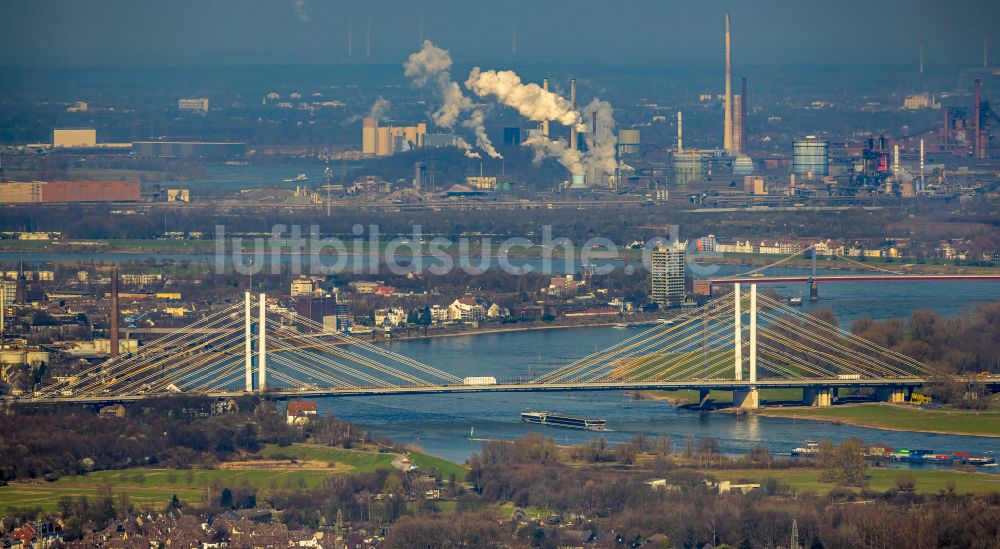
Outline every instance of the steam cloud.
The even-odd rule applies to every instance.
[[[452,60],[448,51],[436,46],[429,40],[425,40],[418,52],[412,53],[404,64],[404,74],[413,80],[413,84],[418,87],[433,87],[441,99],[441,106],[430,115],[437,126],[452,129],[464,113],[470,113],[467,119],[462,123],[463,127],[472,129],[476,136],[477,146],[490,156],[496,158],[502,157],[495,149],[485,130],[483,113],[472,100],[464,95],[459,84],[451,80],[450,72]],[[458,138],[455,143],[460,142],[465,145],[466,155],[474,154],[479,155],[471,151],[471,146],[463,139]]]
[[[473,130],[476,136],[476,145],[492,158],[503,158],[495,149],[486,133],[484,125],[484,113],[479,109],[475,109],[470,113],[470,117],[462,125]]]
[[[519,76],[514,71],[483,71],[478,67],[474,67],[465,83],[467,88],[479,97],[483,98],[492,95],[496,97],[499,103],[514,108],[523,116],[533,121],[555,121],[567,126],[578,123],[580,114],[572,109],[572,105],[568,100],[533,83],[523,84]]]
[[[457,136],[453,140],[453,145],[463,150],[466,157],[475,159],[482,158],[480,154],[472,150],[472,146],[466,141],[462,138]]]
[[[368,117],[382,120],[386,118],[391,108],[391,103],[380,95],[372,105],[369,111]]]
[[[616,157],[617,145],[617,138],[614,130],[615,126],[615,121],[613,117],[613,109],[610,103],[594,98],[582,111],[584,120],[591,120],[596,112],[596,128],[586,135],[585,140],[588,150],[583,159],[588,174],[593,178],[592,184],[596,182],[598,178],[614,173],[619,164]]]
[[[585,175],[586,169],[582,161],[582,155],[579,151],[571,149],[561,141],[554,141],[540,135],[536,135],[529,138],[523,142],[523,146],[527,146],[532,148],[534,152],[534,163],[538,164],[546,158],[554,158],[574,175]]]
[[[553,158],[569,170],[572,175],[588,177],[590,185],[594,185],[608,175],[613,174],[618,166],[618,161],[616,157],[617,141],[612,105],[608,102],[594,99],[579,113],[574,113],[580,122],[576,124],[577,130],[585,133],[585,141],[588,149],[585,153],[571,148],[562,141],[554,141],[540,135],[533,136],[522,144],[534,150],[534,162],[538,163],[547,158]],[[592,120],[595,112],[597,116],[597,128],[590,128],[581,120]]]

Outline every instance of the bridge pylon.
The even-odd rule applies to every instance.
[[[252,315],[251,292],[247,291],[245,294],[244,335],[245,371],[245,392],[250,394],[253,390],[253,358]]]
[[[258,391],[263,394],[267,389],[267,350],[266,337],[267,333],[266,324],[266,294],[262,292],[259,297],[259,323],[260,327],[258,337],[259,346],[258,357]]]

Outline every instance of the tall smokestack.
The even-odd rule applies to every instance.
[[[371,20],[369,17],[367,21],[366,34],[366,59],[370,59],[371,55]]]
[[[348,57],[353,57],[353,21],[349,19],[348,24],[347,49]]]
[[[570,94],[571,110],[576,111],[576,81],[573,77],[570,84]],[[577,150],[577,145],[576,128],[575,125],[570,127],[570,150]]]
[[[922,76],[924,72],[924,44],[922,41],[919,48],[919,72]]]
[[[739,113],[740,125],[740,146],[738,152],[741,154],[745,154],[747,145],[747,135],[748,131],[747,124],[747,114],[749,107],[747,84],[747,78],[742,76],[741,85],[741,101]]]
[[[983,42],[983,68],[988,70],[988,40],[985,36]]]
[[[950,143],[951,121],[949,107],[945,106],[943,107],[944,121],[944,132],[943,137],[944,151],[947,152],[950,150]]]
[[[742,119],[741,115],[742,105],[742,95],[736,93],[733,97],[733,117],[732,132],[733,130],[732,145],[733,155],[737,155],[742,154]]]
[[[733,118],[732,100],[731,79],[731,46],[730,15],[726,13],[725,24],[725,78],[724,101],[724,150],[731,155],[733,154],[733,130],[732,126]]]
[[[576,111],[577,107],[576,100],[576,79],[572,78],[570,84],[570,94],[571,110]],[[575,125],[571,127],[570,139],[571,143],[571,149],[576,150],[577,146],[576,133],[576,127]]]
[[[549,121],[544,119],[541,123],[541,127],[543,136],[547,139],[549,136]],[[543,88],[545,91],[549,91],[549,79],[544,77],[543,82]]]
[[[892,169],[893,175],[899,181],[900,173],[900,165],[899,144],[894,145],[893,154],[893,165]]]
[[[979,79],[975,79],[974,84],[974,102],[973,125],[973,158],[981,158],[980,154],[981,146],[980,124],[981,116],[981,83]]]
[[[110,324],[110,355],[112,359],[116,358],[119,354],[119,292],[118,288],[119,280],[117,266],[113,266],[111,272],[111,301]]]
[[[683,144],[682,115],[682,111],[678,111],[677,116],[677,153],[683,153]]]
[[[920,140],[920,163],[919,167],[920,187],[918,190],[923,190],[924,186],[925,162],[925,145],[924,140],[922,137]]]

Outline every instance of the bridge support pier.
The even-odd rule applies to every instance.
[[[245,367],[245,392],[249,393],[253,391],[252,362],[252,327],[251,294],[249,290],[245,294],[245,331],[244,335]]]
[[[809,286],[809,291],[810,301],[818,301],[818,284],[814,281],[810,281]]]
[[[906,402],[913,390],[911,389],[900,387],[881,387],[876,390],[876,397],[879,402],[887,402],[895,404],[901,404]]]
[[[746,410],[759,408],[759,390],[755,387],[748,389],[733,390],[733,404],[735,408]]]
[[[803,389],[803,405],[818,407],[830,407],[832,404],[833,393],[832,389],[824,387],[814,388],[816,387],[807,387]]]
[[[702,388],[703,389],[699,389],[699,408],[704,408],[704,407],[710,399],[710,390]]]
[[[262,292],[259,296],[259,316],[258,339],[258,391],[263,394],[267,389],[267,365],[266,334],[266,295]]]

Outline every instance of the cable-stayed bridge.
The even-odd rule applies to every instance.
[[[880,346],[758,292],[756,285],[735,284],[732,293],[534,378],[505,378],[502,372],[477,372],[477,377],[462,378],[390,350],[377,343],[324,329],[320,323],[268,303],[263,295],[246,294],[243,301],[216,312],[140,348],[137,352],[116,357],[50,384],[14,402],[69,402],[92,403],[127,401],[174,394],[198,395],[221,398],[247,394],[262,394],[272,398],[521,391],[575,391],[667,389],[731,390],[739,407],[757,408],[760,388],[802,388],[805,402],[828,407],[834,391],[843,387],[874,387],[883,400],[904,401],[908,392],[944,374],[912,358]],[[1000,376],[977,376],[966,381],[1000,388]]]

